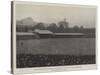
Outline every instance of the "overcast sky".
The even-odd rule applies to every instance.
[[[65,7],[53,6],[37,5],[29,5],[21,4],[17,4],[16,7],[16,19],[19,20],[24,19],[22,18],[32,17],[34,21],[39,22],[51,23],[54,22],[56,23],[63,20],[65,17],[67,22],[68,21],[69,22],[69,26],[72,27],[75,25],[82,26],[90,28],[93,27],[91,28],[95,27],[96,17],[96,8],[78,7]]]

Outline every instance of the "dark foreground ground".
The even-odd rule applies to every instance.
[[[80,55],[82,56],[78,55],[79,56],[73,55],[39,55],[25,54],[17,54],[17,68],[22,68],[35,67],[39,67],[54,66],[59,66],[70,65],[74,65],[89,64],[95,64],[96,63],[95,60],[95,55],[82,55],[84,56]]]

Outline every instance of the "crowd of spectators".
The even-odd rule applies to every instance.
[[[50,66],[58,66],[73,65],[88,64],[95,64],[95,55],[38,55],[24,54],[18,54],[17,57],[17,67],[20,68],[35,67]]]

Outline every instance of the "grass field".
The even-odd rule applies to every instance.
[[[22,53],[27,54],[66,54],[70,55],[68,54],[75,55],[89,55],[93,54],[94,56],[95,52],[95,38],[60,38],[54,39],[50,38],[48,39],[38,39],[24,40],[17,40],[17,54],[24,54]]]

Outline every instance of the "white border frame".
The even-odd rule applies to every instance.
[[[44,67],[40,67],[26,68],[16,68],[16,19],[15,14],[16,16],[16,10],[15,12],[16,9],[15,8],[16,4],[25,4],[40,5],[44,5],[48,6],[46,5],[53,6],[68,7],[83,7],[92,8],[96,8],[97,11],[97,6],[91,5],[78,5],[74,4],[76,5],[72,4],[60,4],[56,3],[58,4],[54,3],[50,3],[40,2],[42,3],[38,2],[24,1],[13,1],[13,12],[12,10],[13,14],[12,27],[12,45],[13,43],[12,48],[12,73],[15,74],[20,74],[35,73],[50,72],[55,72],[66,71],[81,70],[98,69],[97,68],[97,27],[96,30],[96,64],[77,65],[67,66],[56,66]],[[97,21],[97,17],[96,16],[96,21]],[[97,26],[97,22],[96,23],[96,28]]]

